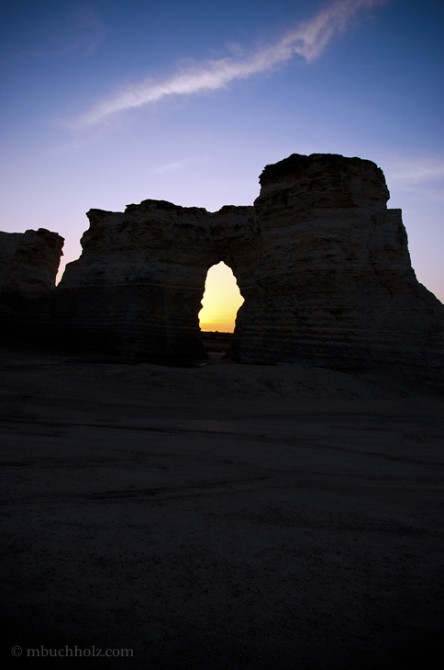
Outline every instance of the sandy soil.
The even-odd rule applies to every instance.
[[[1,425],[3,489],[2,542],[2,650],[16,667],[37,667],[38,659],[26,657],[28,648],[87,650],[133,649],[133,658],[73,659],[76,666],[223,670],[249,668],[329,669],[442,668],[443,596],[443,531],[442,527],[444,418],[444,398],[403,381],[376,375],[362,376],[297,366],[241,366],[217,360],[204,368],[176,369],[144,364],[130,365],[4,350],[1,365]],[[65,667],[66,659],[45,658],[42,667]],[[11,659],[11,647],[20,645],[23,656]]]

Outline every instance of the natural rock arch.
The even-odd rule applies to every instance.
[[[73,305],[76,318],[71,321],[70,331],[75,338],[95,346],[100,342],[104,346],[123,353],[173,362],[197,360],[205,356],[200,334],[198,317],[208,269],[221,261],[232,268],[243,296],[249,295],[255,263],[254,211],[252,207],[225,207],[212,214],[201,208],[184,208],[162,201],[147,200],[138,205],[129,205],[122,214],[92,209],[88,214],[90,228],[82,238],[83,253],[79,260],[68,265],[58,291],[65,296],[65,305]]]
[[[18,333],[27,319],[40,324],[40,330],[82,347],[174,363],[196,361],[204,355],[199,329],[198,314],[208,268],[222,261],[232,268],[245,301],[238,313],[231,354],[236,361],[253,363],[298,362],[348,368],[401,365],[429,378],[441,378],[444,359],[444,306],[418,282],[412,268],[400,209],[387,209],[388,191],[382,171],[371,161],[326,154],[293,155],[274,165],[267,166],[260,177],[261,193],[252,207],[227,206],[212,214],[201,208],[184,208],[165,201],[146,200],[138,205],[129,205],[124,212],[110,212],[94,209],[89,212],[90,229],[82,236],[82,257],[68,265],[59,287],[40,305],[21,302],[19,317],[10,303],[6,314]],[[3,284],[3,305],[13,289]]]

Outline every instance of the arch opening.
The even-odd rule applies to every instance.
[[[229,348],[231,336],[234,330],[236,317],[239,307],[245,302],[241,294],[234,275],[231,269],[222,261],[210,267],[207,274],[202,302],[202,307],[199,314],[200,329],[203,335],[205,350],[225,351]]]

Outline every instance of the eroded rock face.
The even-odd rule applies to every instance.
[[[0,338],[7,342],[23,341],[32,346],[49,343],[54,336],[54,310],[55,282],[63,247],[64,238],[43,228],[36,231],[30,229],[24,233],[10,233],[0,232],[0,321],[2,325],[0,332]]]
[[[402,364],[422,366],[426,359],[433,366],[442,363],[444,306],[417,281],[411,265],[401,211],[385,208],[389,195],[382,171],[370,161],[333,155],[316,154],[311,156],[294,155],[274,165],[267,166],[260,177],[261,193],[255,204],[259,242],[253,289],[238,319],[233,351],[239,360],[252,362],[303,361],[353,368],[377,364]]]
[[[162,201],[147,200],[138,205],[129,205],[122,214],[92,209],[88,214],[90,228],[81,239],[83,251],[79,260],[68,265],[58,291],[66,308],[63,320],[68,323],[70,336],[98,347],[173,362],[192,361],[204,357],[198,319],[208,267],[223,261],[233,269],[244,298],[249,295],[256,262],[257,235],[252,207],[224,207],[212,214],[201,208],[186,208]]]
[[[30,297],[38,297],[55,288],[55,282],[61,256],[64,241],[62,237],[56,233],[41,228],[36,231],[28,230],[24,233],[12,233],[0,232],[0,290],[13,292],[21,296]]]
[[[295,155],[265,168],[260,178],[261,192],[253,207],[224,207],[214,214],[200,208],[183,208],[164,201],[147,200],[117,213],[94,209],[89,212],[90,227],[82,239],[82,257],[68,265],[60,285],[42,305],[40,322],[43,336],[56,333],[61,341],[97,351],[141,356],[150,360],[177,363],[193,363],[204,357],[198,321],[207,269],[223,260],[233,271],[245,301],[239,311],[230,355],[237,361],[252,363],[296,362],[352,369],[394,365],[415,370],[422,378],[442,380],[444,361],[444,306],[415,279],[400,210],[387,209],[388,191],[382,171],[372,161],[325,154],[307,156]],[[42,230],[6,242],[1,282],[31,296],[36,289],[52,287],[57,265],[55,260],[60,238]]]

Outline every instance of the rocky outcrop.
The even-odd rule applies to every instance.
[[[44,229],[29,230],[24,233],[0,233],[0,320],[2,324],[0,336],[3,341],[15,343],[20,340],[28,345],[39,346],[48,344],[56,338],[57,328],[57,319],[54,312],[55,304],[55,283],[64,241],[58,234]]]
[[[60,308],[64,310],[62,321],[67,325],[66,336],[87,346],[174,363],[188,363],[204,357],[198,319],[208,268],[222,261],[232,268],[244,298],[250,294],[256,261],[257,236],[252,207],[224,207],[212,214],[201,208],[184,208],[165,201],[146,200],[139,205],[129,205],[122,214],[93,209],[88,214],[90,227],[81,240],[83,251],[79,260],[68,265],[59,288]]]
[[[386,209],[389,194],[382,171],[370,161],[333,155],[316,154],[309,156],[295,155],[265,168],[260,178],[261,192],[255,203],[259,239],[258,256],[252,291],[239,316],[233,351],[240,361],[304,361],[339,367],[361,368],[371,365],[395,364],[439,369],[443,362],[444,340],[444,306],[418,282],[411,265],[401,211]]]
[[[444,362],[444,306],[418,282],[411,265],[401,211],[387,208],[389,194],[382,171],[371,161],[334,155],[316,154],[310,156],[294,155],[274,165],[267,166],[260,177],[261,191],[253,207],[224,207],[214,214],[200,208],[180,207],[164,201],[147,200],[116,213],[93,209],[88,214],[90,226],[82,239],[82,257],[67,266],[62,282],[42,309],[46,331],[68,345],[171,363],[194,363],[204,357],[198,321],[207,270],[222,260],[232,269],[245,301],[239,311],[230,354],[236,361],[254,363],[297,362],[350,369],[364,369],[377,366],[397,366],[434,381],[442,379]],[[55,275],[55,251],[61,238],[45,231],[37,231],[20,257],[11,241],[5,245],[3,283],[30,296],[32,286],[47,290]],[[51,268],[47,279],[30,271],[34,266]],[[43,245],[34,258],[28,250],[43,241]]]
[[[0,232],[0,291],[8,291],[29,298],[36,298],[55,288],[55,282],[63,247],[63,238],[56,233],[41,228],[36,231],[28,230],[24,233],[12,233]]]

